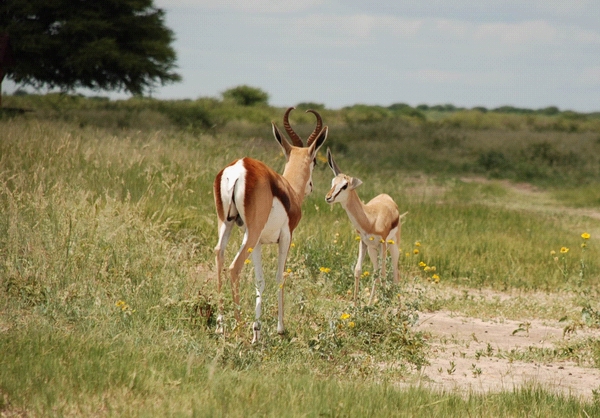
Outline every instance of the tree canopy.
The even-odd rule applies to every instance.
[[[15,64],[6,70],[7,77],[17,83],[39,87],[58,87],[64,90],[71,90],[78,87],[106,90],[125,90],[135,94],[142,94],[158,84],[162,85],[180,80],[180,76],[174,72],[176,55],[170,44],[174,38],[173,32],[164,25],[164,10],[154,7],[152,0],[1,0],[0,5],[0,33],[7,33],[10,39]]]
[[[222,93],[223,99],[230,100],[242,106],[250,106],[260,104],[268,104],[269,94],[258,88],[245,85],[241,85],[236,87],[228,89]]]

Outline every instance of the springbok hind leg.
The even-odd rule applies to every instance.
[[[261,246],[257,244],[252,253],[252,257],[255,273],[256,302],[255,311],[255,321],[253,324],[253,335],[252,344],[256,343],[260,338],[261,326],[260,318],[262,313],[262,297],[265,287],[265,281],[261,261]]]
[[[254,233],[250,233],[246,230],[240,249],[229,268],[234,310],[234,316],[238,324],[241,324],[240,305],[239,280],[241,272],[247,259],[251,257],[254,250],[254,246],[258,244],[259,234]],[[260,258],[253,258],[253,261],[257,261],[260,266]]]
[[[391,256],[392,265],[393,273],[393,281],[396,285],[399,281],[399,270],[398,266],[399,258],[399,250],[398,245],[397,243],[389,245]]]
[[[224,261],[225,251],[234,223],[235,222],[219,222],[219,239],[217,245],[214,250],[215,254],[215,260],[217,272],[217,282],[218,304],[218,314],[216,322],[216,333],[224,333],[223,322],[223,309],[222,286],[222,280]]]

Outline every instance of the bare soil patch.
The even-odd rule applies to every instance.
[[[466,393],[484,393],[510,390],[532,384],[539,385],[551,391],[584,399],[592,399],[593,390],[600,390],[600,369],[583,366],[570,361],[553,361],[548,363],[535,361],[518,361],[507,358],[507,354],[512,350],[524,352],[538,348],[555,349],[565,337],[574,339],[600,336],[597,330],[583,330],[574,335],[563,336],[564,324],[543,322],[538,320],[518,321],[504,319],[500,321],[484,321],[480,319],[455,315],[446,311],[424,314],[416,328],[430,334],[431,350],[429,360],[431,364],[423,369],[419,377],[419,383],[424,386],[443,391]]]

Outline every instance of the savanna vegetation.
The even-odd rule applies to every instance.
[[[561,319],[566,331],[599,327],[600,231],[600,204],[600,114],[582,114],[555,109],[458,109],[452,106],[354,106],[333,111],[315,103],[300,103],[291,115],[292,124],[303,137],[313,129],[314,117],[301,110],[317,108],[331,129],[327,142],[342,170],[365,181],[359,192],[364,201],[382,192],[390,193],[408,215],[403,231],[400,284],[395,286],[384,280],[373,306],[365,306],[372,274],[365,273],[358,307],[352,303],[352,267],[356,257],[356,238],[342,209],[324,202],[332,176],[322,155],[313,175],[315,190],[304,202],[303,218],[295,234],[286,275],[286,336],[276,335],[275,280],[267,280],[261,342],[250,345],[254,306],[253,273],[248,265],[242,285],[242,324],[232,321],[229,286],[225,287],[227,334],[214,335],[215,277],[212,251],[217,235],[211,184],[220,167],[245,154],[262,160],[281,171],[284,158],[271,134],[270,121],[280,122],[284,110],[259,101],[253,106],[242,105],[238,92],[230,98],[171,101],[136,98],[124,101],[64,95],[16,95],[4,97],[5,110],[0,114],[0,402],[0,414],[20,416],[189,416],[600,416],[600,386],[591,400],[560,396],[535,386],[498,394],[437,393],[410,384],[413,375],[427,363],[428,336],[413,327],[423,313],[443,308],[488,317]],[[593,339],[544,354],[600,367],[600,342]],[[467,295],[476,288],[518,296],[506,299],[478,300]],[[540,306],[527,297],[532,291],[556,295],[562,303]],[[266,248],[263,255],[266,278],[274,277],[276,248]],[[230,260],[236,249],[233,243],[228,253]]]

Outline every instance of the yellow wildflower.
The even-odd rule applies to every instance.
[[[354,328],[355,326],[355,322],[351,321],[348,323],[348,327],[350,328]]]
[[[560,252],[564,254],[568,253],[569,249],[570,248],[565,247],[561,247]]]
[[[326,267],[320,267],[320,271],[323,273],[328,273],[332,270],[330,268]]]
[[[366,271],[362,273],[362,277],[366,277],[369,276],[370,272],[369,274],[369,271]]]
[[[360,241],[361,239],[361,237],[360,236],[356,236],[355,239],[356,241]]]
[[[249,247],[247,251],[248,253],[252,253],[253,252],[253,248],[251,247]]]
[[[417,255],[418,253],[419,255],[419,249],[414,249],[413,252],[413,254]]]
[[[589,233],[585,232],[581,234],[581,236],[582,238],[587,240],[588,239],[592,236]]]
[[[395,241],[391,239],[390,238],[387,242],[387,243],[392,245],[395,244]]]
[[[435,273],[432,277],[432,279],[436,282],[434,283],[439,283],[440,279],[440,277],[436,274]]]
[[[374,240],[374,237],[370,236],[372,237],[369,237],[369,240],[372,241]]]
[[[251,260],[250,262],[250,259],[247,259],[243,262],[246,264],[250,264]]]
[[[295,243],[292,242],[290,246],[292,247],[290,248],[294,248],[296,246]]]
[[[414,245],[418,247],[422,245],[421,244],[419,241],[416,241]]]
[[[427,266],[425,262],[421,261],[420,263],[419,261],[419,266],[421,267],[425,267]]]
[[[552,257],[553,256],[556,254],[556,251],[553,250],[552,249],[550,253]]]
[[[341,320],[346,320],[350,318],[352,316],[349,314],[344,312],[340,317]]]
[[[385,243],[385,241],[382,237],[380,240],[380,243]]]
[[[428,266],[425,266],[424,269],[425,272],[428,272],[432,270],[432,268]]]

